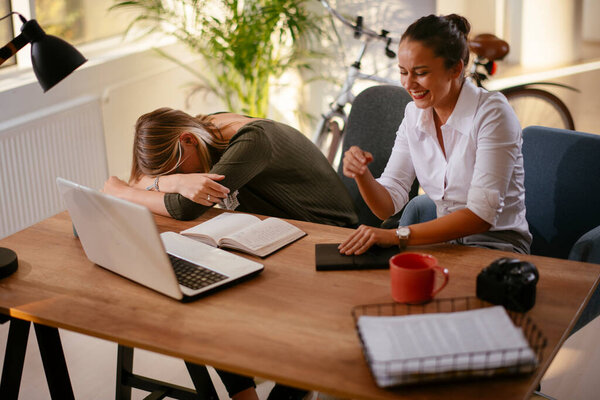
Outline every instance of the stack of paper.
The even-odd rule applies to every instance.
[[[494,306],[469,311],[385,317],[377,316],[361,316],[358,321],[358,328],[368,355],[370,366],[378,385],[384,387],[412,381],[420,375],[444,373],[450,371],[466,371],[507,367],[519,365],[536,365],[537,359],[520,328],[515,326],[502,306]]]

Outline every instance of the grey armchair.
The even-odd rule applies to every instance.
[[[370,172],[376,177],[380,176],[388,161],[395,139],[397,130],[404,117],[404,110],[407,104],[412,100],[409,94],[402,87],[387,85],[369,87],[356,96],[352,106],[342,144],[342,152],[346,151],[355,144],[364,150],[372,153],[375,158],[369,165]],[[341,162],[337,172],[346,186],[356,206],[360,224],[375,226],[380,226],[383,222],[373,214],[363,200],[353,179],[344,177],[342,171],[343,166]],[[416,180],[409,197],[414,197],[419,189]],[[392,217],[397,225],[399,215]]]

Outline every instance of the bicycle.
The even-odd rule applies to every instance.
[[[356,81],[360,79],[373,81],[382,84],[401,85],[399,81],[379,76],[375,74],[366,74],[361,71],[361,62],[372,40],[385,42],[384,54],[389,58],[394,59],[397,54],[389,48],[395,41],[389,36],[389,31],[383,30],[378,33],[364,26],[362,17],[358,15],[355,24],[348,20],[330,6],[328,0],[318,0],[329,12],[346,26],[353,30],[355,39],[361,39],[362,44],[355,60],[348,68],[344,83],[326,113],[322,114],[312,141],[323,151],[330,163],[333,163],[340,146],[347,119],[347,114],[345,110],[346,105],[351,105],[354,100],[352,89]]]
[[[347,69],[344,83],[326,113],[322,114],[312,139],[326,156],[330,163],[335,166],[339,153],[347,119],[346,106],[351,105],[355,97],[351,90],[358,79],[398,86],[402,86],[400,81],[379,76],[375,74],[366,74],[361,71],[361,62],[372,40],[383,41],[386,45],[384,51],[388,58],[396,58],[396,53],[389,48],[393,44],[398,44],[399,40],[389,37],[389,31],[383,29],[378,33],[364,26],[362,17],[358,15],[354,24],[330,6],[328,0],[319,0],[331,15],[353,30],[355,39],[360,39],[362,44],[355,60]],[[536,85],[551,85],[579,91],[575,88],[561,84],[549,82],[533,82],[525,84],[503,88],[498,91],[504,94],[515,111],[522,127],[533,125],[542,125],[574,130],[575,126],[570,112],[565,104],[555,95],[542,89],[530,87]],[[491,34],[481,34],[469,41],[469,48],[475,55],[469,76],[479,87],[483,87],[483,82],[496,72],[496,61],[505,57],[509,51],[508,43]]]

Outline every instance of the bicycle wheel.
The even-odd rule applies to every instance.
[[[521,124],[522,128],[533,125],[537,125],[556,128],[575,130],[574,121],[567,107],[558,97],[551,93],[544,90],[532,88],[522,88],[505,89],[500,91],[506,96],[509,103],[513,108]]]

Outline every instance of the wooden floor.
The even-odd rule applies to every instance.
[[[541,388],[542,393],[560,400],[596,399],[600,398],[600,382],[599,378],[600,364],[600,317],[598,317],[569,338],[561,349],[543,378]]]

